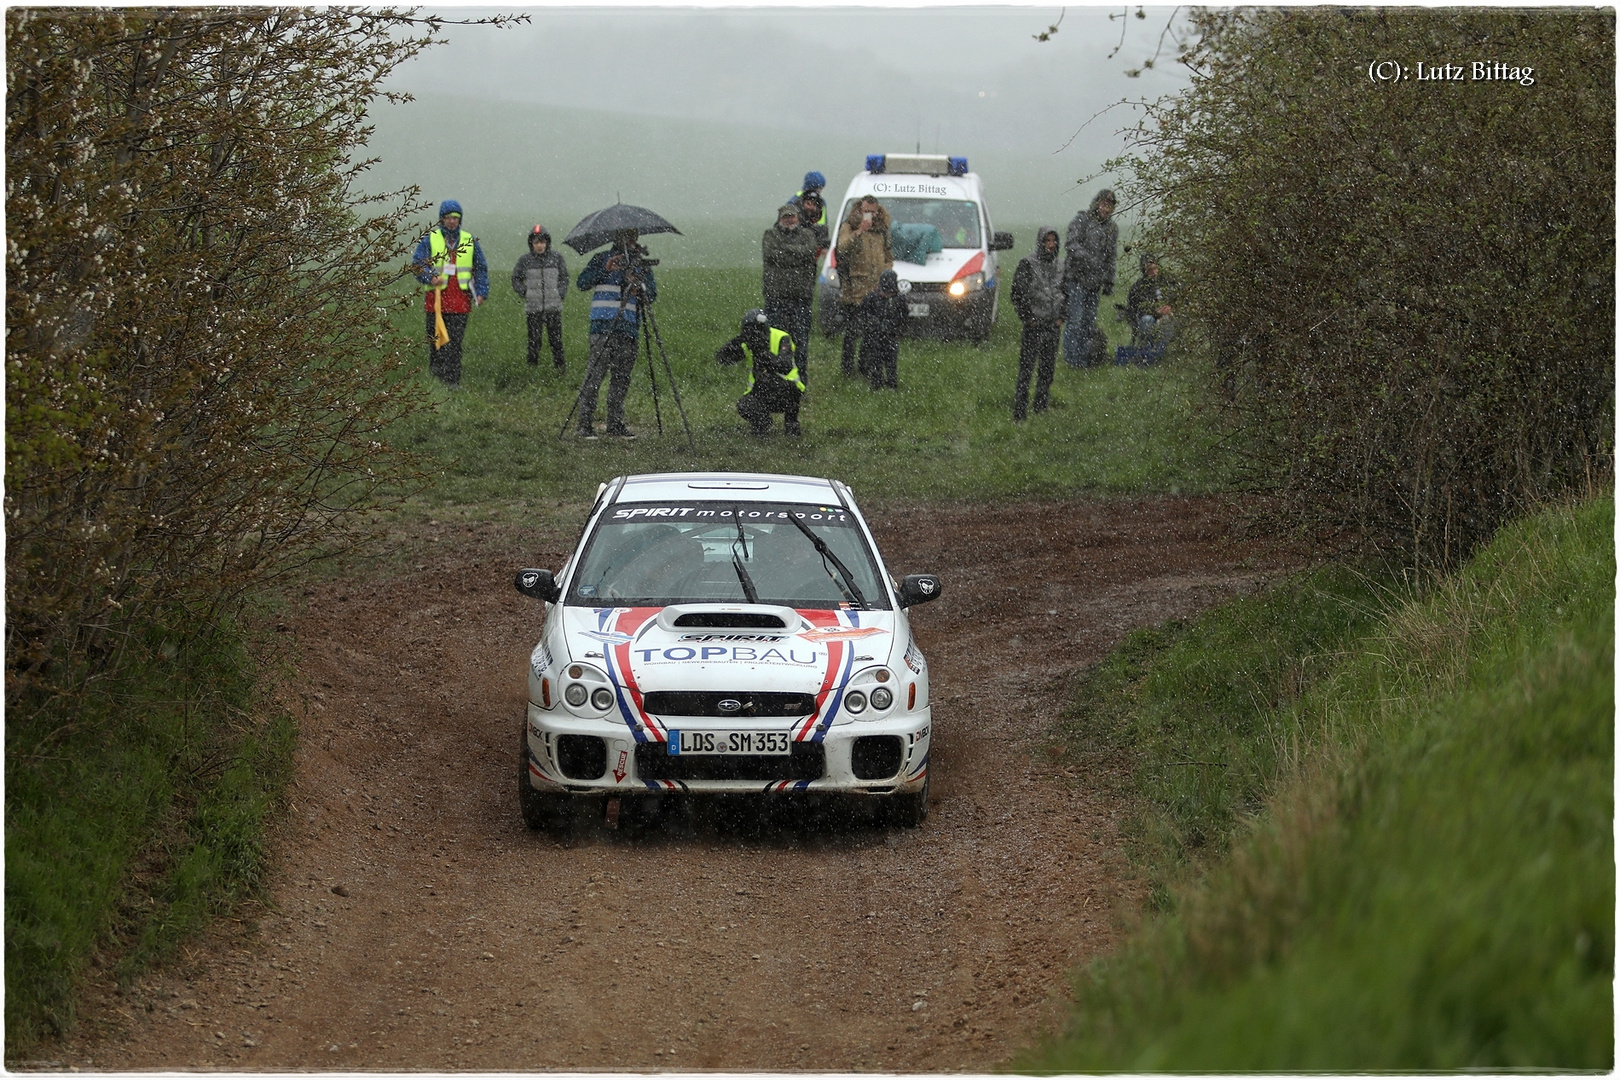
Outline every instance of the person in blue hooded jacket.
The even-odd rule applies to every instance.
[[[426,330],[430,372],[452,389],[459,386],[462,366],[462,343],[470,311],[486,299],[489,291],[488,265],[476,237],[461,228],[462,208],[458,201],[451,199],[440,204],[438,224],[428,231],[415,247],[412,266],[425,291]],[[449,339],[439,344],[437,327],[441,318]]]

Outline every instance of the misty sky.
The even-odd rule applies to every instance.
[[[1103,7],[1037,7],[440,8],[453,18],[526,10],[531,24],[507,29],[451,26],[446,43],[405,64],[390,83],[419,99],[412,105],[378,109],[377,184],[419,184],[426,198],[455,197],[478,204],[487,218],[574,219],[616,197],[695,219],[744,218],[768,222],[808,168],[825,172],[835,203],[867,153],[915,150],[966,156],[985,182],[994,217],[1021,223],[1064,223],[1107,178],[1090,178],[1124,146],[1118,130],[1136,122],[1137,111],[1119,108],[1091,119],[1120,99],[1157,98],[1186,84],[1168,40],[1155,68],[1134,79],[1124,73],[1154,55],[1171,9]],[[464,148],[454,184],[445,179],[445,135]],[[1060,30],[1043,44],[1033,37],[1059,19]]]

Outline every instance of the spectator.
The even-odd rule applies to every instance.
[[[439,209],[439,224],[430,229],[415,247],[412,264],[424,289],[430,373],[452,389],[459,387],[462,371],[462,344],[470,311],[488,298],[488,266],[477,238],[461,229],[462,209],[458,200],[444,200]]]
[[[897,273],[891,269],[883,271],[876,286],[862,301],[860,314],[864,330],[860,346],[859,367],[868,379],[873,390],[898,388],[897,369],[900,329],[907,316],[908,306],[900,292]]]
[[[1162,273],[1156,256],[1150,253],[1143,253],[1140,258],[1142,277],[1129,289],[1126,308],[1127,320],[1132,327],[1133,343],[1155,348],[1162,348],[1174,338],[1177,328],[1173,315],[1174,280]]]
[[[796,350],[801,380],[807,376],[808,357],[818,244],[814,233],[800,224],[800,206],[790,203],[780,207],[776,224],[764,232],[762,240],[763,290],[765,309],[771,325],[785,329],[792,337]]]
[[[1022,258],[1015,269],[1010,296],[1013,307],[1022,324],[1018,369],[1013,410],[1014,422],[1022,422],[1026,417],[1026,407],[1032,376],[1035,380],[1032,410],[1039,414],[1047,409],[1059,337],[1068,303],[1063,264],[1059,257],[1059,235],[1056,229],[1044,226],[1037,229],[1036,251]]]
[[[1068,315],[1062,344],[1065,363],[1073,369],[1102,359],[1095,354],[1093,338],[1097,336],[1097,317],[1100,294],[1113,294],[1119,228],[1111,220],[1116,204],[1113,192],[1104,188],[1093,199],[1088,209],[1077,214],[1068,227],[1066,246],[1065,282],[1068,287]]]
[[[881,274],[894,266],[890,235],[890,216],[873,195],[866,195],[851,207],[848,217],[840,224],[835,249],[835,256],[840,284],[839,302],[843,310],[844,334],[842,356],[842,370],[845,375],[855,375],[857,350],[863,330],[860,304],[877,283]]]
[[[527,362],[532,366],[538,365],[543,335],[549,333],[554,369],[560,372],[566,368],[562,335],[562,305],[566,294],[567,268],[563,255],[551,250],[552,235],[542,225],[535,225],[528,235],[529,252],[519,258],[512,271],[511,280],[513,289],[524,301],[528,334]]]
[[[817,231],[825,242],[828,234],[825,216],[825,199],[822,193],[825,186],[825,178],[821,172],[812,170],[806,173],[803,179],[801,190],[789,201],[801,207],[801,224]],[[804,200],[808,198],[815,201],[816,209],[806,205]]]
[[[801,433],[798,416],[804,385],[796,362],[793,339],[786,331],[772,326],[766,312],[761,309],[752,309],[743,316],[740,333],[716,351],[716,361],[725,366],[745,361],[747,367],[747,391],[737,404],[737,411],[747,420],[754,436],[768,436],[772,429],[772,414],[783,413],[785,435],[797,438]]]
[[[606,434],[630,440],[636,437],[625,424],[624,406],[636,357],[641,306],[656,301],[656,284],[651,267],[642,262],[637,230],[627,229],[615,233],[612,247],[593,256],[576,281],[579,290],[592,290],[587,370],[577,403],[579,436],[586,439],[596,439],[593,424],[597,397],[603,377],[612,373],[607,400]]]
[[[826,223],[825,203],[820,193],[807,193],[791,201],[800,208],[800,226],[809,229],[817,238],[818,244],[817,259],[830,247],[830,236]]]

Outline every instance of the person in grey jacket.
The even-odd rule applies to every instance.
[[[1044,226],[1037,230],[1036,251],[1022,258],[1015,269],[1010,297],[1014,310],[1023,325],[1013,412],[1015,423],[1026,419],[1026,404],[1032,376],[1036,378],[1032,410],[1038,414],[1047,408],[1059,336],[1067,310],[1069,292],[1064,279],[1064,263],[1059,257],[1059,235],[1056,229]]]
[[[1088,209],[1077,214],[1068,227],[1064,276],[1068,289],[1068,317],[1063,339],[1063,353],[1066,364],[1073,369],[1090,364],[1092,340],[1097,331],[1097,316],[1100,295],[1113,293],[1118,240],[1118,225],[1111,220],[1116,204],[1114,192],[1104,188],[1093,199]]]
[[[777,223],[763,233],[762,240],[763,286],[764,305],[770,325],[787,331],[794,341],[801,381],[807,372],[812,315],[812,303],[817,270],[817,257],[820,241],[815,231],[801,224],[799,206],[789,202],[779,209]]]
[[[513,289],[524,301],[528,332],[528,364],[538,365],[543,333],[549,335],[555,371],[565,371],[565,364],[561,317],[568,273],[565,261],[561,254],[551,250],[552,235],[541,225],[535,225],[528,235],[529,252],[518,259],[512,271],[511,280]]]

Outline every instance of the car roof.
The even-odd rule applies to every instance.
[[[612,503],[740,498],[752,501],[798,503],[841,502],[838,486],[830,479],[791,475],[733,472],[679,472],[627,476],[612,497]]]

